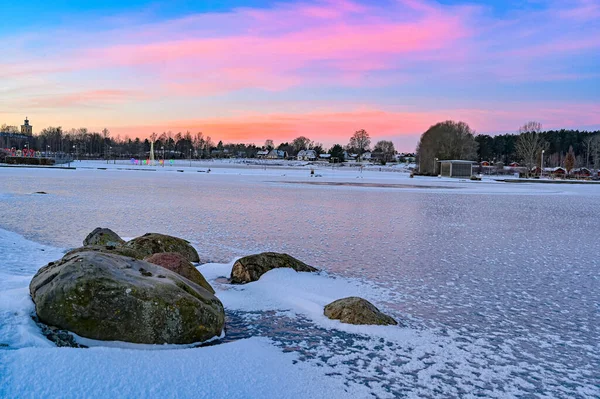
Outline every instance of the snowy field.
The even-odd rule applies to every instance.
[[[600,398],[600,213],[600,186],[481,182],[428,178],[411,178],[403,171],[304,165],[242,165],[220,162],[154,167],[132,166],[128,163],[76,162],[77,170],[0,168],[0,398],[145,398],[149,397],[214,398],[386,398],[399,397],[432,398],[471,397]],[[33,310],[27,287],[37,269],[77,245],[96,226],[109,227],[125,238],[156,231],[189,239],[203,259],[199,269],[212,284],[227,310],[227,334],[219,344],[200,348],[144,347],[97,343],[90,349],[58,348],[44,338],[30,317]],[[289,270],[270,271],[256,283],[233,287],[222,282],[236,257],[267,250],[286,252],[325,271],[319,274],[299,274]],[[350,294],[364,297],[403,323],[405,327],[357,327],[324,318],[323,305]],[[309,177],[312,166],[317,177]]]

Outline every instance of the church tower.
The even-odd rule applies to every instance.
[[[29,121],[27,117],[26,118],[23,125],[21,125],[21,134],[26,135],[32,136],[32,127],[33,126],[29,125]]]

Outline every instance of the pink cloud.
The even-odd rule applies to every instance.
[[[86,106],[103,106],[113,104],[123,103],[129,100],[142,98],[143,94],[138,92],[114,89],[104,89],[102,90],[92,90],[76,92],[64,94],[58,94],[48,95],[30,98],[22,104],[23,108],[31,109],[42,108],[68,108]]]
[[[207,88],[206,94],[236,90],[242,88],[259,88],[269,90],[280,90],[303,84],[323,84],[316,73],[306,73],[306,69],[319,69],[329,76],[328,85],[343,85],[352,80],[360,79],[358,72],[393,69],[406,65],[412,54],[439,52],[448,55],[447,62],[452,62],[452,56],[442,50],[456,41],[469,35],[470,28],[463,9],[442,10],[424,7],[398,7],[384,8],[340,0],[316,3],[285,5],[266,10],[240,9],[228,14],[232,21],[242,21],[243,28],[219,33],[218,25],[223,19],[223,15],[213,14],[199,15],[153,25],[146,25],[123,31],[117,40],[110,34],[107,45],[73,51],[31,66],[21,63],[5,69],[3,73],[8,76],[32,74],[53,74],[71,71],[124,68],[128,70],[142,70],[159,78],[152,82],[168,89],[175,87]],[[185,31],[192,21],[196,25],[206,27],[206,31],[186,36],[174,34],[178,25]],[[98,38],[90,43],[107,42]],[[356,75],[352,77],[345,72],[351,71]],[[192,94],[204,94],[193,90]]]

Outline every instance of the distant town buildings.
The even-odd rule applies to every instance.
[[[33,134],[33,128],[29,123],[29,121],[27,117],[26,117],[22,126],[21,124],[21,134],[29,136],[32,136]]]

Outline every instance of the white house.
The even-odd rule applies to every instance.
[[[256,153],[256,157],[260,159],[265,158],[268,156],[269,152],[269,150],[260,150]]]
[[[300,150],[297,155],[297,159],[299,160],[312,161],[316,159],[317,159],[317,154],[315,150]]]
[[[270,151],[266,157],[268,159],[286,159],[288,156],[287,152],[282,150],[280,150],[274,149]]]

